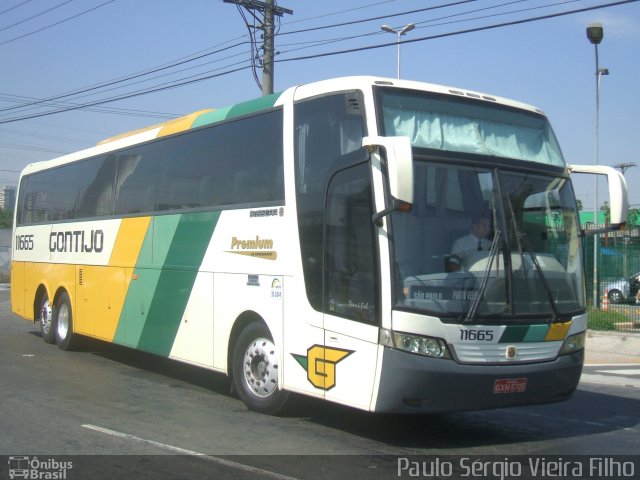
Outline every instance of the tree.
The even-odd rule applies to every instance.
[[[13,225],[13,212],[5,209],[0,209],[0,228],[3,229],[11,229]]]

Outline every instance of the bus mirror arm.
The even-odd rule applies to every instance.
[[[409,138],[405,136],[392,137],[374,136],[367,136],[362,139],[362,146],[371,153],[384,149],[385,153],[389,190],[391,201],[389,206],[374,214],[372,220],[378,226],[382,226],[382,218],[394,211],[410,211],[413,203],[413,159],[411,142]],[[384,160],[381,154],[380,159]]]
[[[593,235],[618,230],[624,227],[627,220],[628,209],[629,207],[626,181],[622,173],[610,166],[594,165],[568,165],[569,173],[577,173],[601,175],[606,175],[608,182],[609,191],[610,221],[609,225],[604,228],[591,229],[583,231],[585,235]]]
[[[384,226],[383,225],[382,219],[394,211],[398,211],[407,212],[411,210],[412,204],[408,203],[395,199],[393,199],[390,206],[372,215],[372,221],[376,226],[380,227]]]

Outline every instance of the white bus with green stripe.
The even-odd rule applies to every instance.
[[[366,77],[347,77],[309,84],[219,110],[205,110],[166,123],[109,139],[96,147],[26,167],[21,175],[15,216],[11,298],[14,313],[39,324],[43,339],[64,349],[75,348],[87,336],[200,366],[231,377],[236,392],[250,409],[274,414],[283,408],[292,393],[311,396],[369,411],[417,413],[491,408],[566,400],[577,387],[582,368],[587,321],[580,225],[569,173],[577,171],[608,175],[612,229],[625,222],[627,206],[624,178],[612,168],[567,166],[545,115],[534,107],[493,96],[424,83]],[[478,215],[489,221],[482,251],[452,252],[455,239],[465,235]]]

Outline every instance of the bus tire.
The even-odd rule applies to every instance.
[[[62,292],[55,303],[53,318],[53,322],[55,334],[55,340],[58,346],[62,350],[72,350],[76,348],[79,342],[78,335],[73,333],[73,319],[71,303],[67,292]]]
[[[243,329],[234,345],[232,360],[232,377],[235,390],[248,408],[256,412],[274,415],[282,412],[289,397],[289,393],[279,388],[278,379],[278,371],[280,367],[278,354],[269,331],[263,323],[255,321],[249,324]]]
[[[55,343],[55,328],[53,320],[53,314],[52,309],[47,292],[45,290],[39,297],[37,303],[37,309],[36,313],[39,324],[40,331],[43,339],[46,343],[51,344]]]

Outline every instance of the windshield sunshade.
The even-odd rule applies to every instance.
[[[527,111],[515,109],[491,103],[474,101],[463,98],[390,89],[381,91],[380,95],[385,136],[408,136],[414,147],[501,157],[535,162],[562,167],[565,165],[558,143],[545,116]]]

